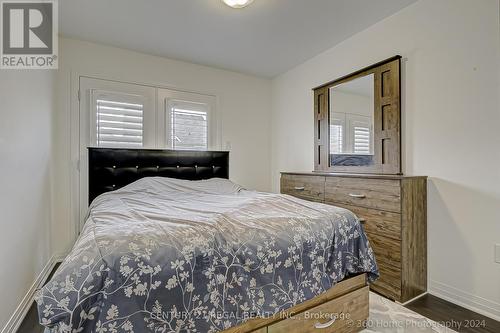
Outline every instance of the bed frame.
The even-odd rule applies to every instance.
[[[177,150],[142,149],[104,148],[89,148],[89,204],[100,194],[118,189],[141,178],[156,176],[190,180],[197,180],[213,178],[229,178],[229,151],[199,151]]]
[[[156,176],[192,180],[197,180],[213,178],[229,178],[229,152],[213,151],[185,151],[142,149],[98,148],[89,148],[89,203],[100,194],[118,189],[143,177]],[[326,333],[358,332],[365,328],[365,324],[369,313],[369,307],[368,303],[369,291],[366,274],[361,274],[343,280],[321,295],[281,312],[269,318],[253,318],[242,324],[223,331],[225,333],[307,333],[317,332]]]
[[[269,318],[258,318],[252,319],[242,324],[223,331],[220,333],[326,333],[347,333],[358,332],[366,328],[366,323],[369,316],[369,289],[367,282],[366,274],[361,274],[356,276],[344,279],[326,292],[316,297],[277,314]]]

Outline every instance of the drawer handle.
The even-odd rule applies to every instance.
[[[364,218],[360,218],[358,219],[361,224],[365,224],[366,223],[366,219]]]
[[[295,190],[300,191],[304,191],[305,189],[305,187],[303,186],[298,186],[294,187]]]
[[[334,317],[334,318],[327,322],[322,324],[323,323],[315,323],[314,327],[317,329],[322,329],[327,328],[334,324],[335,320],[336,322],[336,317]]]
[[[349,196],[355,198],[366,198],[366,195],[364,194],[357,194],[349,193]]]

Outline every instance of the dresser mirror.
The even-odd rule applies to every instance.
[[[329,88],[329,156],[331,165],[344,166],[349,166],[372,165],[374,153],[373,140],[374,100],[374,74],[367,75]]]
[[[360,173],[401,174],[400,80],[400,56],[396,56],[353,73],[323,85],[314,89],[315,141],[315,171]]]

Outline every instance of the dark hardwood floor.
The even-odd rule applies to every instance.
[[[34,302],[30,308],[27,314],[17,332],[20,333],[43,333],[44,329],[39,323],[37,309]]]
[[[500,322],[494,320],[429,294],[428,294],[406,305],[406,307],[430,319],[447,326],[452,329],[458,332],[475,333],[500,333]],[[18,333],[43,333],[44,329],[38,322],[38,311],[34,302],[17,332]],[[59,265],[58,263],[47,280],[50,280]]]
[[[500,322],[494,320],[490,318],[474,312],[432,295],[426,293],[426,295],[410,303],[406,307],[428,318],[444,325],[458,332],[489,333],[500,333]]]

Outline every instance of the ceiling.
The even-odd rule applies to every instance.
[[[265,77],[273,77],[286,71],[411,4],[417,0],[255,0],[250,6],[243,9],[233,9],[223,4],[221,0],[59,0],[60,31],[63,36],[96,42],[146,53]]]

